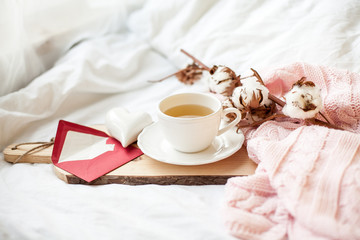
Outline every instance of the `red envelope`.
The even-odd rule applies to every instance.
[[[52,161],[54,165],[88,182],[90,182],[99,177],[117,168],[143,154],[141,150],[133,146],[129,146],[126,148],[122,147],[121,143],[104,132],[88,127],[62,120],[60,120],[58,126],[57,133],[55,139],[52,155]]]

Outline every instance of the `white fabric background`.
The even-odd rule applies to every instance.
[[[55,133],[58,121],[62,119],[85,125],[104,124],[106,112],[112,108],[122,106],[131,111],[148,111],[156,121],[155,110],[156,103],[165,96],[178,91],[202,91],[206,89],[201,81],[193,86],[185,86],[173,78],[157,84],[151,84],[146,81],[161,78],[192,62],[178,50],[183,48],[210,66],[214,64],[224,64],[234,69],[237,73],[246,76],[251,66],[262,74],[280,65],[302,61],[360,72],[360,6],[356,0],[336,1],[315,0],[299,1],[237,1],[233,0],[217,1],[163,1],[129,1],[103,3],[99,1],[58,1],[36,14],[37,18],[29,18],[19,12],[12,24],[24,30],[13,34],[27,34],[25,40],[16,48],[10,40],[0,44],[6,51],[2,51],[0,62],[1,92],[0,103],[0,149],[14,142],[49,140]],[[0,239],[232,239],[222,223],[223,186],[159,186],[155,185],[135,186],[118,185],[94,186],[68,185],[55,177],[51,164],[18,164],[12,165],[0,160]],[[33,23],[20,21],[21,17],[32,19]],[[29,5],[23,5],[24,9],[29,9]],[[68,21],[58,21],[62,17]]]

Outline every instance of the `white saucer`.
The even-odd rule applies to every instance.
[[[139,134],[137,144],[144,154],[156,160],[166,163],[178,165],[199,165],[211,163],[221,160],[230,156],[240,149],[244,141],[244,136],[241,132],[236,134],[236,128],[230,130],[221,135],[216,137],[211,146],[201,152],[191,153],[185,153],[175,150],[164,138],[161,130],[157,122],[147,127]]]

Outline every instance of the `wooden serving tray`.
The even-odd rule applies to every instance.
[[[54,171],[57,177],[69,184],[93,184],[97,185],[114,183],[130,185],[156,184],[163,185],[177,184],[180,185],[218,185],[225,184],[228,178],[236,176],[244,176],[253,174],[257,166],[253,161],[249,159],[246,149],[243,146],[238,152],[227,158],[217,162],[203,165],[189,166],[173,165],[157,161],[144,154],[138,157],[122,166],[95,180],[89,183],[55,166]],[[52,145],[51,147],[23,156],[19,163],[52,163],[51,159],[52,151]],[[15,144],[13,144],[4,149],[4,157],[6,161],[13,163],[17,158],[28,150],[39,145],[24,145],[15,150],[11,150]]]
[[[16,149],[15,150],[12,148],[16,146],[16,144],[11,144],[5,148],[3,152],[5,161],[12,163],[16,161],[18,162],[15,163],[52,163],[51,158],[53,148],[52,146],[42,150],[36,150],[33,152],[29,154],[25,155],[18,161],[17,161],[18,157],[22,155],[29,150],[34,148],[35,147],[39,146],[39,144],[29,144],[20,146]]]

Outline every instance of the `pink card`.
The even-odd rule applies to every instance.
[[[57,133],[55,139],[52,156],[52,161],[54,165],[88,182],[90,182],[99,177],[104,175],[143,154],[141,150],[133,146],[129,146],[126,148],[122,147],[121,143],[104,132],[88,127],[62,120],[60,120],[58,126]]]

